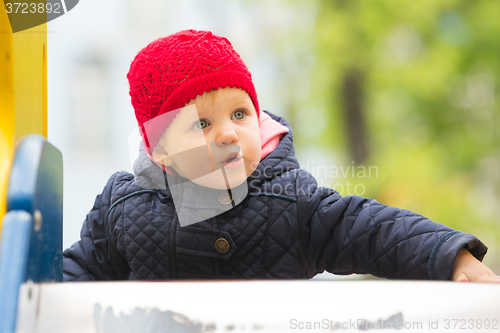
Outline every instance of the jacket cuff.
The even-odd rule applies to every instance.
[[[429,278],[432,280],[450,280],[452,274],[454,261],[457,254],[462,248],[467,249],[474,257],[480,261],[482,261],[488,249],[478,238],[471,234],[464,233],[459,231],[453,231],[447,233],[440,238],[433,249],[430,256],[428,269],[429,273]]]

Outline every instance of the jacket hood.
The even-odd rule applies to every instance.
[[[261,111],[265,112],[273,119],[289,129],[283,136],[278,145],[269,155],[262,159],[254,172],[247,178],[248,192],[249,193],[259,188],[261,184],[290,170],[301,168],[295,154],[295,150],[293,144],[293,132],[287,121],[283,118],[264,110]],[[136,184],[142,188],[159,190],[164,196],[169,196],[170,192],[167,181],[167,175],[162,169],[149,158],[142,144],[139,147],[140,151],[139,156],[134,163],[133,170]],[[172,182],[172,178],[177,183],[185,183],[185,179],[180,176],[172,176],[168,175],[168,177]]]

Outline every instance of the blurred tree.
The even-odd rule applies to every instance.
[[[328,106],[329,127],[336,131],[323,131],[326,146],[333,144],[338,149],[349,148],[351,158],[362,163],[371,151],[379,151],[388,145],[415,142],[419,144],[431,143],[445,147],[444,152],[448,166],[456,170],[471,171],[482,158],[498,154],[500,139],[499,108],[494,104],[498,94],[495,84],[500,77],[500,44],[497,40],[500,33],[500,21],[493,18],[500,16],[500,2],[481,0],[473,2],[458,0],[422,1],[402,4],[393,0],[362,1],[358,0],[320,1],[315,31],[316,45],[316,72],[312,81],[315,85],[310,98]],[[367,130],[365,134],[364,121],[368,117]]]
[[[314,117],[318,124],[318,133],[298,132],[297,145],[313,143],[313,138],[319,138],[315,143],[341,157],[343,165],[360,164],[376,166],[380,169],[376,177],[350,180],[366,186],[365,196],[375,197],[384,203],[417,211],[435,220],[467,232],[476,232],[480,238],[499,243],[500,238],[500,110],[497,102],[499,93],[497,86],[500,79],[500,19],[500,2],[487,0],[468,1],[462,0],[426,0],[402,3],[394,0],[324,0],[313,3],[318,7],[313,36],[314,40],[315,68],[311,74],[311,87],[306,104],[314,106]],[[324,121],[328,126],[319,126]],[[498,258],[495,265],[500,265]]]

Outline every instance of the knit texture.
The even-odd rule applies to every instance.
[[[146,146],[146,151],[150,154],[169,125],[181,108],[192,99],[201,94],[222,88],[235,87],[246,91],[251,99],[258,114],[259,110],[257,96],[250,73],[239,55],[226,38],[215,35],[208,31],[186,30],[155,40],[140,51],[136,56],[132,63],[127,77],[130,85],[130,94],[136,117]]]

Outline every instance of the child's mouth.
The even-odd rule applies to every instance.
[[[232,169],[240,167],[242,164],[243,160],[242,156],[238,153],[231,153],[227,155],[225,160],[222,163],[222,165],[226,168]]]

